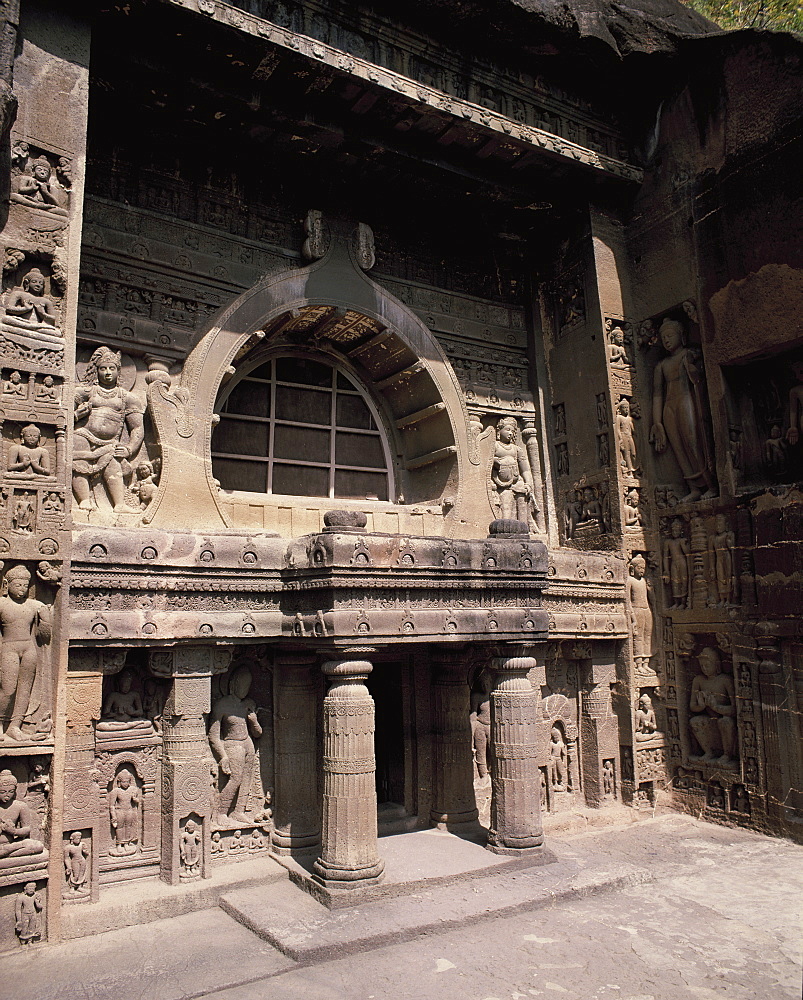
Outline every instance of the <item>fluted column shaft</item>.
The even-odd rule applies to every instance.
[[[320,676],[317,672],[317,657],[313,654],[307,656],[278,652],[275,661],[274,688],[274,732],[275,756],[273,845],[278,854],[316,850],[320,842],[320,806],[317,757],[317,715],[319,703]]]
[[[375,714],[374,702],[364,682],[373,668],[369,661],[356,659],[326,661],[321,668],[331,683],[324,701],[323,811],[322,850],[313,870],[316,878],[329,888],[352,888],[378,881],[384,869],[384,863],[378,854],[374,740]]]
[[[494,657],[489,665],[494,678],[494,686],[491,695],[491,779],[492,783],[491,826],[487,847],[493,852],[503,854],[521,854],[539,849],[544,842],[540,806],[540,776],[537,764],[536,732],[537,696],[526,674],[537,664],[534,656]]]
[[[463,654],[459,651],[445,650],[437,653],[434,660],[432,686],[433,706],[434,794],[430,818],[434,824],[452,825],[476,821],[478,814],[473,786],[472,739],[470,716],[470,690],[467,680]]]

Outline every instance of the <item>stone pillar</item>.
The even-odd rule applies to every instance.
[[[377,835],[377,802],[375,782],[374,727],[374,702],[364,682],[373,668],[369,661],[357,659],[326,661],[321,668],[330,681],[330,688],[324,700],[324,755],[323,824],[321,853],[313,868],[314,877],[328,889],[356,888],[378,882],[384,869],[384,861],[378,856]],[[371,651],[362,648],[353,652],[359,655]]]
[[[285,855],[297,852],[317,851],[320,844],[320,804],[317,756],[318,705],[320,681],[315,654],[294,654],[277,651],[274,662],[274,725],[275,767],[273,813],[274,822],[273,843],[275,852]]]
[[[210,711],[212,673],[224,672],[230,660],[230,651],[223,655],[213,647],[177,647],[165,656],[158,650],[151,650],[149,661],[151,672],[158,676],[164,676],[165,669],[170,669],[173,681],[162,715],[162,825],[160,873],[162,880],[177,886],[186,876],[180,863],[180,839],[187,821],[192,820],[200,830],[202,846],[201,876],[210,877],[209,856],[212,776],[214,763],[207,737],[204,715]]]
[[[492,794],[491,809],[491,827],[487,846],[493,853],[518,855],[538,850],[544,845],[540,805],[540,777],[537,761],[536,733],[537,695],[528,678],[528,671],[536,666],[536,658],[529,656],[504,656],[491,659],[489,667],[494,677],[494,687],[491,694],[492,742],[491,765]]]
[[[430,817],[434,824],[447,827],[477,821],[478,815],[473,785],[472,736],[470,717],[470,691],[466,674],[464,651],[447,648],[435,652],[433,667],[433,684],[434,799]]]

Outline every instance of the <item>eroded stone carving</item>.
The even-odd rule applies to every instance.
[[[709,603],[717,607],[728,607],[734,602],[736,581],[734,561],[735,534],[729,528],[727,517],[723,514],[718,514],[715,519],[715,530],[709,537],[708,543],[710,596]]]
[[[136,854],[139,849],[139,839],[141,795],[133,773],[126,768],[122,768],[116,776],[112,790],[109,796],[109,809],[111,824],[115,834],[115,846],[111,848],[109,853],[118,856]]]
[[[630,559],[630,573],[627,586],[630,609],[631,634],[636,675],[643,680],[651,675],[650,660],[653,654],[652,643],[654,621],[652,609],[651,586],[646,577],[647,564],[643,554],[637,553]]]
[[[42,935],[42,913],[44,905],[41,892],[37,891],[36,882],[28,882],[17,896],[15,900],[15,931],[22,946],[29,946],[40,939]]]
[[[555,792],[561,792],[566,791],[566,770],[567,754],[566,745],[563,739],[561,731],[557,726],[552,726],[550,733],[549,760],[548,764],[551,788]]]
[[[503,417],[497,423],[495,447],[491,475],[496,497],[491,500],[497,518],[514,519],[530,524],[534,522],[534,505],[533,481],[526,449],[519,442],[519,432],[518,423],[515,417]]]
[[[17,190],[10,195],[12,201],[29,207],[49,212],[49,214],[67,216],[67,199],[66,194],[61,187],[53,182],[52,177],[53,169],[48,159],[41,155],[31,163],[31,174],[24,173],[19,176],[16,183]]]
[[[217,700],[212,707],[209,743],[222,775],[226,780],[219,790],[215,824],[224,829],[230,829],[249,822],[246,813],[256,751],[252,740],[261,738],[262,728],[258,721],[256,704],[248,695],[252,678],[250,670],[243,665],[236,668],[230,677],[227,694]]]
[[[25,478],[46,477],[50,475],[51,469],[51,464],[49,452],[42,444],[42,436],[39,427],[35,424],[28,424],[22,428],[20,442],[12,445],[9,452],[8,472],[16,473]]]
[[[30,737],[20,729],[27,713],[37,671],[39,646],[47,645],[51,641],[52,631],[50,610],[45,604],[28,596],[31,579],[30,573],[24,565],[16,565],[7,572],[5,578],[9,595],[0,598],[0,629],[2,633],[2,646],[0,650],[0,725],[8,718],[4,736],[5,741],[20,741]]]
[[[684,523],[680,518],[676,518],[671,522],[670,535],[663,543],[662,576],[664,584],[671,588],[672,602],[668,607],[672,610],[688,607],[689,589],[689,543],[683,535],[684,529]]]
[[[124,468],[122,464],[137,454],[144,440],[144,404],[132,393],[118,385],[122,363],[120,354],[102,346],[94,352],[87,367],[84,383],[75,393],[75,413],[76,429],[74,433],[72,488],[80,509],[91,510],[96,506],[92,496],[93,487],[102,481],[115,512],[130,510],[125,503]],[[122,444],[122,434],[127,427],[129,434],[128,444]]]
[[[201,835],[196,822],[191,819],[187,819],[181,834],[179,847],[181,867],[181,878],[187,880],[195,879],[200,877],[201,854]]]
[[[39,838],[39,829],[35,814],[24,801],[16,799],[17,782],[12,772],[4,769],[0,774],[0,869],[13,865],[14,861],[4,862],[8,859],[41,855],[47,857],[44,844]]]
[[[45,277],[38,268],[33,268],[23,278],[20,286],[13,289],[9,292],[3,319],[4,326],[30,334],[44,333],[49,336],[61,336],[61,332],[56,325],[56,310],[52,298],[45,294]]]
[[[690,731],[703,752],[702,759],[709,761],[717,759],[720,764],[729,765],[737,758],[735,717],[736,705],[733,683],[730,677],[722,672],[720,653],[712,647],[704,647],[697,656],[701,673],[693,679],[690,701],[690,710],[693,714],[689,721]]]
[[[665,319],[660,328],[660,337],[667,355],[656,367],[653,380],[652,426],[649,437],[656,451],[662,454],[669,445],[690,491],[682,500],[686,502],[717,496],[706,434],[707,407],[697,351],[687,347],[684,327],[675,320]]]
[[[80,831],[72,831],[64,844],[63,855],[66,882],[64,896],[71,897],[88,894],[89,870],[89,849],[84,841]]]

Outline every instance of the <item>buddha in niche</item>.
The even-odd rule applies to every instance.
[[[658,334],[668,355],[656,366],[653,379],[652,422],[649,438],[658,454],[663,453],[668,445],[676,459],[689,490],[682,502],[689,502],[716,496],[716,488],[705,430],[707,407],[697,352],[686,346],[685,330],[676,320],[664,319]]]
[[[17,183],[17,191],[11,195],[11,200],[29,207],[47,211],[51,214],[66,216],[68,212],[64,206],[65,197],[62,191],[52,183],[52,168],[50,163],[43,155],[33,161],[31,175],[24,174],[19,177]]]
[[[34,268],[23,277],[21,286],[10,291],[5,311],[5,325],[31,331],[43,331],[55,335],[61,334],[56,328],[56,313],[52,299],[45,294],[45,277],[38,268]]]
[[[719,764],[726,765],[735,760],[737,755],[736,736],[736,701],[733,683],[730,677],[723,673],[719,652],[711,647],[706,647],[697,655],[701,672],[693,679],[690,702],[690,709],[693,714],[689,721],[689,728],[703,751],[703,760],[710,761],[718,759]]]
[[[153,732],[152,722],[146,718],[140,694],[133,687],[133,672],[125,668],[120,674],[118,680],[118,689],[110,693],[104,702],[101,721],[97,725],[98,731],[132,731]]]
[[[227,779],[220,789],[215,825],[228,829],[250,822],[245,813],[248,801],[256,752],[253,740],[261,738],[262,729],[257,717],[257,709],[254,700],[248,697],[252,678],[250,670],[245,666],[240,666],[232,673],[229,683],[228,694],[216,700],[213,706],[208,739],[222,776]]]
[[[20,442],[10,446],[8,458],[8,472],[23,473],[27,477],[50,475],[51,467],[49,452],[41,443],[41,433],[39,427],[34,424],[28,424],[22,428]]]
[[[23,800],[16,800],[17,782],[12,772],[4,769],[0,774],[0,859],[40,855],[45,853],[44,843],[35,838],[39,831],[36,816]]]

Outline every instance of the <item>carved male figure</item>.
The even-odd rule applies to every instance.
[[[51,183],[52,168],[49,162],[43,155],[33,161],[32,175],[20,175],[17,192],[13,197],[14,200],[31,207],[49,211],[54,214],[67,215],[66,209],[62,205],[62,199]]]
[[[55,402],[58,398],[58,390],[51,375],[46,375],[43,380],[37,391],[36,398],[38,402]]]
[[[39,328],[42,327],[51,328],[51,332],[55,332],[56,316],[55,308],[51,298],[45,294],[45,277],[39,269],[34,268],[23,277],[21,287],[11,290],[5,312],[7,317],[14,317],[17,322],[12,322],[12,325],[21,325]]]
[[[636,730],[636,741],[642,741],[649,739],[655,734],[657,727],[655,712],[649,694],[645,693],[640,697],[637,710],[635,714]]]
[[[34,856],[44,853],[44,844],[31,835],[39,832],[35,815],[25,802],[16,799],[17,783],[12,771],[4,770],[0,772],[0,859],[15,857]]]
[[[673,601],[669,609],[684,609],[687,605],[688,595],[689,573],[688,561],[689,555],[689,545],[683,534],[684,523],[676,517],[672,522],[670,530],[671,534],[669,538],[665,539],[663,546],[663,568],[662,578],[665,585],[671,585],[671,590]]]
[[[188,818],[180,839],[180,860],[186,875],[198,875],[201,858],[201,839],[196,822]]]
[[[144,407],[135,396],[118,385],[121,367],[120,355],[102,346],[94,352],[87,368],[84,387],[77,389],[75,395],[75,419],[77,427],[74,434],[72,487],[80,509],[92,509],[91,486],[93,479],[100,478],[105,486],[114,509],[118,512],[127,510],[124,497],[125,492],[122,461],[128,460],[138,453],[144,438]],[[124,445],[121,440],[123,432],[127,427],[129,434],[128,444]]]
[[[551,741],[549,747],[549,768],[551,788],[555,791],[566,791],[565,777],[566,773],[566,761],[567,757],[566,746],[562,738],[561,730],[556,726],[551,729]]]
[[[615,419],[620,457],[622,468],[628,472],[635,472],[638,467],[635,440],[635,424],[630,412],[630,401],[626,398],[621,398],[617,408],[617,414]]]
[[[630,561],[630,574],[628,580],[628,595],[631,609],[630,613],[634,660],[637,674],[645,675],[649,673],[649,663],[652,653],[653,618],[651,604],[651,588],[646,576],[646,561],[642,555],[637,553]]]
[[[689,722],[690,729],[703,751],[703,760],[715,760],[720,753],[719,763],[727,764],[736,758],[736,732],[735,721],[736,705],[734,689],[731,678],[722,672],[719,652],[711,647],[706,647],[697,655],[701,673],[693,679],[690,701],[690,709],[693,714]]]
[[[7,572],[8,595],[0,598],[0,630],[2,634],[2,645],[0,649],[0,726],[11,708],[9,721],[5,734],[7,740],[23,740],[24,735],[20,727],[28,709],[37,667],[38,645],[49,644],[52,635],[50,610],[42,602],[28,597],[31,575],[23,565],[16,565]]]
[[[15,898],[15,930],[22,946],[28,946],[42,936],[42,923],[41,914],[43,907],[41,895],[36,889],[36,882],[25,883],[24,889]]]
[[[109,809],[112,828],[115,832],[115,847],[110,850],[110,854],[123,855],[136,853],[139,839],[139,814],[141,799],[140,792],[134,780],[133,773],[124,768],[119,771],[109,798]]]
[[[133,673],[128,669],[122,669],[118,679],[118,690],[110,693],[104,703],[101,722],[97,723],[97,730],[108,731],[139,729],[148,730],[152,728],[150,720],[146,718],[141,698],[138,692],[133,689]]]
[[[8,459],[8,471],[26,474],[28,476],[49,476],[51,467],[50,456],[47,450],[41,443],[41,432],[36,424],[28,424],[22,428],[20,442],[13,444],[9,450]]]
[[[89,855],[89,849],[83,841],[80,831],[73,831],[64,846],[63,855],[67,888],[71,894],[83,894],[86,890],[89,873],[88,859]]]
[[[15,531],[22,533],[32,533],[34,529],[34,523],[35,511],[32,499],[33,494],[25,494],[15,499],[14,509],[12,519],[12,526]]]
[[[518,425],[515,417],[503,417],[498,421],[496,433],[497,439],[495,447],[491,477],[498,493],[501,517],[519,520],[529,522],[529,508],[532,501],[533,485],[529,462],[524,447],[518,443]]]
[[[477,681],[480,689],[472,691],[470,701],[470,716],[475,762],[478,776],[483,781],[488,775],[488,751],[490,746],[491,728],[491,708],[490,701],[491,679],[486,671],[482,671]]]
[[[235,824],[249,822],[244,812],[247,806],[255,755],[254,739],[259,739],[262,734],[262,728],[258,721],[256,705],[253,699],[247,697],[253,676],[245,665],[234,669],[229,682],[229,693],[216,701],[212,709],[208,741],[222,773],[228,779],[219,792],[218,812],[215,818],[216,825],[229,829]]]
[[[27,387],[18,371],[13,371],[5,382],[3,390],[3,395],[10,396],[18,396],[24,399],[27,395]]]
[[[684,329],[679,322],[665,318],[658,332],[668,356],[656,365],[653,382],[652,425],[649,438],[658,453],[665,452],[668,443],[676,459],[689,489],[683,500],[687,502],[715,496],[716,491],[705,428],[706,410],[702,378],[695,352],[686,346]]]
[[[729,529],[727,518],[720,513],[715,520],[715,533],[710,536],[708,545],[710,581],[716,588],[718,599],[717,607],[727,607],[732,601],[734,594],[734,556],[735,534]]]

